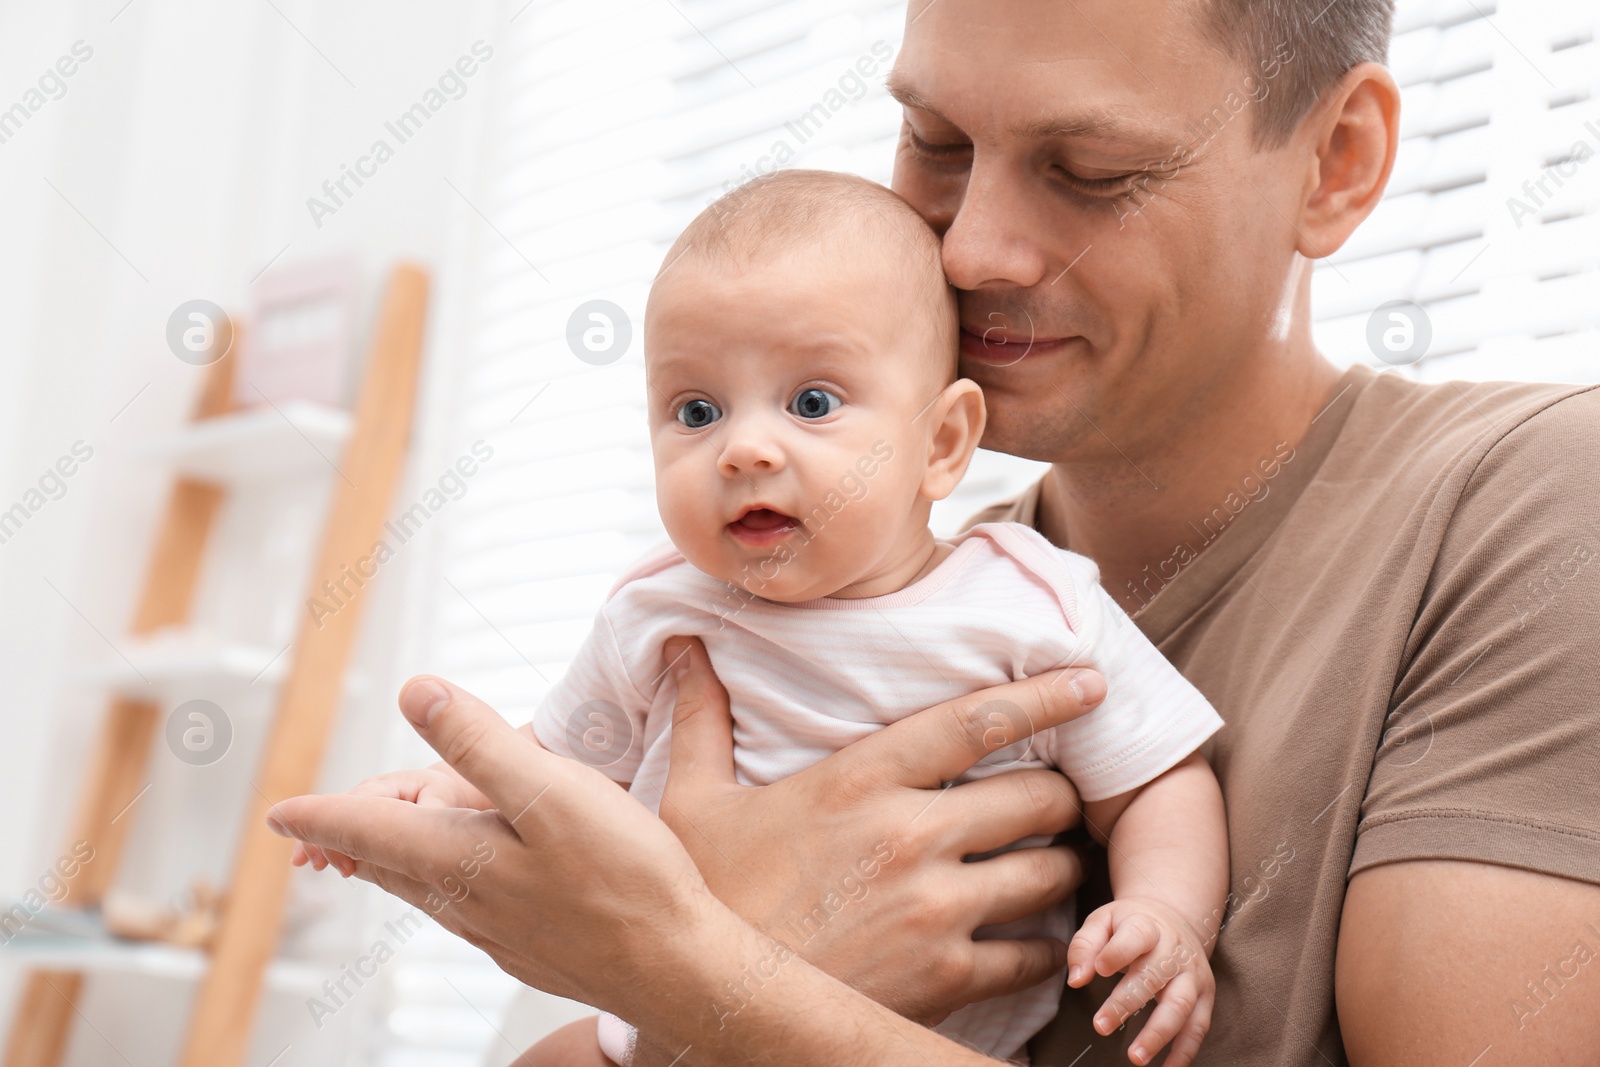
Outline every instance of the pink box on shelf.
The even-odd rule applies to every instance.
[[[341,256],[284,266],[267,272],[251,287],[255,299],[234,379],[234,403],[242,408],[294,400],[310,401],[336,407],[349,407],[359,270],[355,256]]]

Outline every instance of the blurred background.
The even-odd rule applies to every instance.
[[[180,1063],[205,980],[218,906],[263,790],[260,769],[277,736],[279,767],[325,790],[430,758],[392,708],[398,683],[421,670],[446,674],[522,722],[580,641],[602,596],[623,566],[659,538],[644,422],[639,322],[650,277],[675,233],[712,198],[784,159],[888,180],[899,110],[881,86],[900,42],[903,5],[872,0],[516,0],[505,3],[86,0],[0,7],[0,628],[0,1028],[11,1040],[8,1066]],[[1314,277],[1319,342],[1333,359],[1424,379],[1600,380],[1600,0],[1401,0],[1391,63],[1405,91],[1403,147],[1385,204]],[[281,936],[260,934],[271,953],[240,1062],[264,1067],[500,1063],[581,1008],[525,991],[480,955],[370,887],[296,870],[285,887]],[[984,452],[956,497],[936,512],[941,530],[1037,476],[1036,465]],[[386,427],[360,414],[362,389],[388,380],[414,404],[392,489],[381,474]],[[118,861],[72,855],[85,797],[107,780],[98,801],[124,841]],[[152,605],[145,584],[183,548],[200,562],[184,604]],[[297,725],[300,748],[274,731],[279,700],[288,685],[312,686],[329,714]],[[381,560],[330,548],[357,529],[388,546]],[[318,667],[309,651],[355,620],[349,647]]]

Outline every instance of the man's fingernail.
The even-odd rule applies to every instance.
[[[440,683],[430,678],[422,678],[411,681],[401,692],[399,702],[402,711],[409,721],[419,728],[426,728],[434,712],[448,700],[448,693]]]
[[[690,647],[686,642],[679,646],[676,652],[672,653],[671,670],[675,679],[682,680],[689,666],[690,656]]]
[[[1093,671],[1078,670],[1069,675],[1069,685],[1080,704],[1086,708],[1095,706],[1104,699],[1105,693],[1104,681],[1098,673]]]
[[[1081,965],[1072,967],[1069,971],[1068,976],[1069,983],[1074,983],[1081,979],[1084,973],[1084,968]]]
[[[275,817],[268,815],[265,820],[270,831],[281,837],[289,837],[290,835],[282,824]]]

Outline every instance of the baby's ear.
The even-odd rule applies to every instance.
[[[928,465],[920,489],[921,496],[932,501],[942,500],[952,492],[963,476],[982,436],[986,421],[986,409],[981,391],[975,383],[967,379],[958,379],[946,387],[926,413],[930,429]]]

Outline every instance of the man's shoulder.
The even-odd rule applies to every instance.
[[[991,523],[1018,523],[1031,527],[1035,525],[1035,513],[1040,485],[1036,480],[1020,493],[990,505],[971,515],[962,523],[961,530],[963,534],[982,524]]]
[[[1573,448],[1585,441],[1594,441],[1600,426],[1600,386],[1541,383],[1448,381],[1422,384],[1391,373],[1376,375],[1354,407],[1341,435],[1339,453],[1371,467],[1409,467],[1430,472],[1457,460],[1479,465],[1486,457],[1534,444]]]

